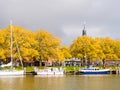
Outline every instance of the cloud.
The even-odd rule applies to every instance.
[[[120,18],[120,14],[119,10],[120,6],[119,7],[120,1],[118,0],[72,0],[0,0],[0,28],[4,28],[5,27],[9,24],[9,20],[12,19],[13,19],[13,23],[16,25],[21,25],[22,27],[32,29],[30,30],[46,29],[50,32],[54,33],[55,35],[60,37],[62,39],[62,43],[65,45],[69,45],[77,36],[81,35],[82,30],[83,26],[83,22],[86,21],[86,26],[87,34],[90,36],[96,37],[97,36],[109,36],[113,38],[119,38],[119,32],[118,34],[120,27],[119,28]]]

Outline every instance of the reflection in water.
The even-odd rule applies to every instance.
[[[86,76],[82,75],[66,75],[60,76],[62,75],[58,76],[49,76],[45,75],[47,76],[32,76],[16,77],[11,76],[9,77],[1,77],[0,75],[0,90],[120,90],[120,84],[119,86],[120,76],[118,75],[91,75],[87,76],[86,74]]]
[[[15,90],[16,89],[21,90],[17,88],[20,88],[15,86],[21,85],[20,87],[22,88],[22,86],[24,76],[0,76],[0,90]]]
[[[34,77],[63,77],[65,75],[37,75]]]

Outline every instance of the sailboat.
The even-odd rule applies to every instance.
[[[0,76],[13,76],[20,75],[24,75],[24,70],[17,70],[13,69],[13,60],[12,56],[13,58],[12,53],[12,46],[13,48],[12,43],[12,20],[10,23],[10,48],[11,62],[10,63],[1,65],[2,68],[6,66],[11,66],[11,69],[9,70],[3,70],[5,69],[0,70]]]

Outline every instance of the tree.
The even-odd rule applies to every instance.
[[[23,27],[18,26],[14,26],[13,29],[13,33],[14,43],[13,41],[14,48],[16,52],[14,52],[15,57],[19,56],[18,55],[17,50],[16,51],[17,47],[14,46],[18,46],[16,45],[17,43],[19,48],[20,50],[21,56],[27,59],[28,60],[32,59],[33,57],[38,56],[38,52],[35,48],[35,47],[37,43],[35,39],[35,34],[29,30],[25,29],[21,28]]]
[[[72,57],[71,52],[70,54],[70,49],[66,46],[61,46],[61,50],[64,56],[64,59],[67,59]]]
[[[22,27],[18,26],[16,26],[12,25],[13,42],[12,43],[13,47],[12,51],[13,49],[13,57],[19,57],[18,54],[18,49],[19,48],[21,56],[23,57],[27,57],[28,60],[34,57],[35,56],[39,55],[38,54],[37,49],[36,51],[34,47],[36,43],[34,35],[34,33],[29,30],[23,29]],[[0,48],[2,52],[1,51],[0,56],[6,58],[6,57],[10,57],[10,25],[8,25],[8,27],[4,29],[0,30],[1,33],[0,34],[1,41],[0,42],[1,46]],[[18,46],[18,48],[16,47]]]
[[[85,59],[90,60],[94,60],[102,58],[103,54],[103,53],[100,46],[98,41],[95,39],[91,37],[87,36],[80,36],[75,40],[74,40],[70,47],[70,50],[73,57],[77,58],[81,58],[83,61]],[[85,64],[85,61],[84,62]]]
[[[120,41],[111,39],[112,38],[106,37],[104,38],[99,38],[99,42],[102,49],[105,57],[103,58],[108,59],[114,59],[112,60],[118,59],[119,55],[118,52],[119,54],[120,46]]]
[[[0,30],[0,49],[1,53],[0,51],[0,57],[5,60],[7,58],[5,57],[10,57],[10,26],[8,26],[8,27]]]
[[[45,30],[39,30],[35,32],[35,36],[37,43],[36,47],[37,45],[36,49],[38,50],[40,59],[42,60],[55,59],[60,59],[59,55],[58,57],[59,54],[57,53],[60,53],[59,48],[60,48],[60,44],[61,42],[59,38],[54,36],[54,35],[50,33]]]

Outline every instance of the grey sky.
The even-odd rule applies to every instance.
[[[120,24],[120,10],[119,12],[120,6],[120,1],[118,0],[0,0],[0,28],[2,28],[6,27],[9,23],[10,19],[12,19],[15,25],[20,25],[24,28],[27,28],[32,30],[45,29],[54,34],[62,39],[62,43],[63,45],[67,45],[71,44],[74,39],[81,35],[83,27],[83,23],[84,21],[86,22],[86,26],[87,34],[90,36],[96,37],[97,36],[108,36],[112,38],[120,38],[119,34]]]

